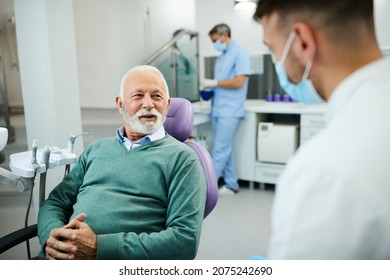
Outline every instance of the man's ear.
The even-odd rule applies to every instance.
[[[115,99],[118,111],[122,114],[123,112],[123,102],[120,96],[116,96],[116,99]]]
[[[309,61],[314,59],[317,49],[317,44],[316,35],[312,27],[306,23],[300,22],[293,23],[292,30],[296,33],[292,47],[292,51],[295,53],[295,57],[302,66],[305,67]]]
[[[170,107],[170,99],[168,96],[168,104],[165,111],[165,115],[167,116],[168,111]]]

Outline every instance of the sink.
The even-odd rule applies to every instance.
[[[8,140],[8,129],[3,127],[0,127],[0,150],[1,152],[4,148]]]

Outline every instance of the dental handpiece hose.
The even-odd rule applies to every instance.
[[[32,145],[32,151],[31,166],[30,166],[34,171],[34,178],[32,178],[32,186],[30,190],[30,194],[29,201],[26,212],[25,219],[25,227],[26,229],[28,225],[28,221],[30,210],[33,192],[34,182],[36,174],[37,168],[38,170],[39,165],[37,161],[37,141],[38,140],[34,139]],[[30,249],[29,240],[26,240],[27,252],[29,258],[31,258],[31,254]]]
[[[50,150],[50,146],[46,145],[43,151],[42,156],[42,164],[46,165],[45,166],[45,172],[41,173],[40,179],[39,196],[39,206],[40,208],[42,204],[45,199],[46,178],[46,175],[49,168]]]

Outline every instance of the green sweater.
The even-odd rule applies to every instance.
[[[74,217],[83,212],[87,215],[86,222],[97,235],[98,259],[194,259],[198,248],[204,211],[207,190],[205,177],[197,156],[188,146],[167,135],[163,138],[128,151],[116,137],[97,141],[86,148],[71,171],[51,193],[40,209],[38,219],[38,235],[42,248],[40,256],[44,257],[45,244],[52,229],[64,226]]]

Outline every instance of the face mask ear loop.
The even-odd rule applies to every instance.
[[[280,62],[283,66],[285,61],[287,57],[287,56],[292,44],[295,37],[295,33],[293,32],[291,32],[288,38],[284,49],[281,57]]]
[[[313,57],[307,64],[305,70],[303,74],[302,81],[307,80],[311,70],[315,55],[315,54],[314,52]]]

